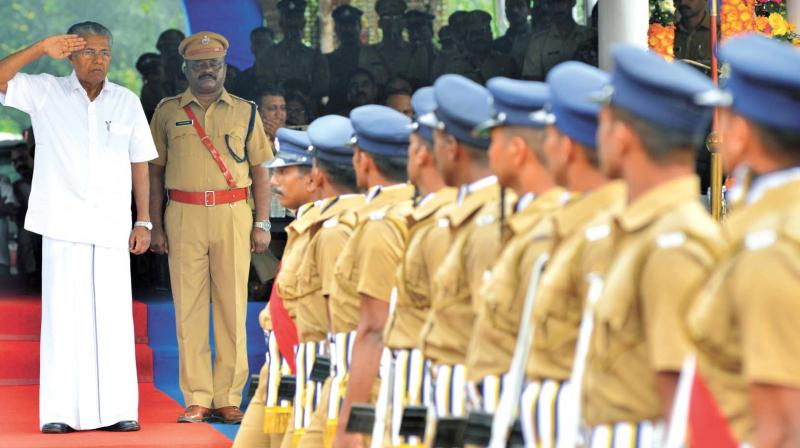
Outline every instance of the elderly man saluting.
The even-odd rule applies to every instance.
[[[41,354],[40,381],[40,429],[49,434],[102,428],[113,431],[138,431],[137,418],[138,398],[128,252],[140,254],[148,249],[150,241],[148,162],[157,155],[140,102],[132,92],[106,79],[111,59],[112,34],[106,27],[92,21],[71,25],[67,35],[52,36],[0,60],[0,102],[30,114],[37,141],[35,168],[25,229],[43,235]],[[75,71],[65,77],[17,73],[21,68],[45,55],[58,59],[67,58]],[[131,231],[131,184],[137,208],[137,219]]]

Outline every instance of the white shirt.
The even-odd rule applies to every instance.
[[[157,153],[139,98],[129,90],[106,80],[100,94],[91,103],[74,72],[68,77],[56,77],[47,74],[33,75],[19,73],[9,82],[6,95],[0,94],[0,103],[30,114],[36,141],[34,175],[25,226],[28,230],[54,239],[117,248],[127,248],[131,225],[131,163],[145,162],[157,158]]]

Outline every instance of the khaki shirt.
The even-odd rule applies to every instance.
[[[800,234],[797,223],[800,218],[800,182],[793,181],[767,191],[761,199],[738,210],[726,224],[730,243],[726,258],[695,302],[689,316],[688,327],[699,353],[699,367],[739,441],[752,441],[753,423],[750,411],[748,383],[761,383],[796,388],[800,387],[800,358],[798,318],[800,314],[800,303],[797,299],[800,282]]]
[[[559,209],[571,195],[562,188],[553,188],[535,199],[530,205],[510,217],[505,224],[503,235],[507,240],[489,276],[484,282],[480,292],[479,309],[467,356],[466,368],[468,380],[477,382],[489,375],[501,375],[508,371],[514,351],[531,270],[536,259],[544,251],[549,250],[550,244],[540,244],[540,239],[551,240],[546,218]]]
[[[352,222],[354,230],[338,258],[334,270],[335,281],[331,298],[331,306],[335,328],[338,322],[347,322],[346,329],[334,329],[336,333],[354,330],[360,319],[360,298],[362,294],[381,300],[389,302],[392,289],[395,287],[395,274],[405,242],[404,214],[403,208],[410,212],[414,189],[413,185],[402,184],[381,188],[378,194],[361,208],[340,219]],[[398,207],[397,211],[389,211],[388,206]]]
[[[300,278],[300,267],[310,241],[310,228],[320,213],[320,208],[313,203],[300,207],[297,218],[286,227],[287,241],[281,262],[281,267],[275,283],[277,290],[283,301],[289,315],[296,324],[301,343],[306,341],[303,337],[304,330],[298,318],[298,299],[305,294]]]
[[[651,190],[635,201],[615,221],[611,230],[614,241],[613,261],[604,281],[604,289],[596,305],[594,331],[590,347],[584,385],[586,420],[592,426],[626,421],[633,422],[661,419],[660,397],[657,392],[655,379],[658,372],[679,372],[690,347],[685,324],[689,307],[720,257],[723,244],[720,227],[708,214],[699,202],[699,179],[692,175],[670,181]]]
[[[441,225],[448,224],[451,234],[450,248],[435,275],[431,311],[423,329],[421,346],[425,356],[436,364],[451,365],[464,364],[479,302],[479,293],[485,273],[497,257],[501,246],[499,217],[500,207],[499,202],[500,186],[496,183],[471,193],[449,211]]]
[[[353,231],[352,223],[338,219],[352,210],[363,206],[364,196],[360,194],[352,194],[325,199],[320,208],[320,213],[310,230],[310,241],[299,269],[304,295],[298,298],[298,311],[299,319],[304,322],[305,327],[314,331],[309,331],[308,340],[315,340],[329,331],[344,332],[354,329],[357,322],[336,320],[342,314],[333,314],[334,322],[331,322],[331,314],[327,302],[334,284],[334,268],[336,261]]]
[[[675,59],[687,59],[711,66],[711,27],[710,16],[706,10],[705,16],[698,28],[691,30],[684,27],[682,22],[678,21],[675,29],[674,50]]]
[[[605,270],[603,261],[608,259],[608,242],[603,240],[608,234],[608,221],[623,211],[627,201],[626,185],[622,181],[609,183],[567,205],[564,209],[553,215],[551,220],[552,230],[550,243],[554,248],[546,270],[541,278],[538,294],[533,311],[534,332],[526,372],[528,378],[535,380],[550,379],[560,381],[570,379],[579,330],[588,288],[587,275],[593,273],[602,274]],[[547,239],[542,239],[540,244],[547,244]]]
[[[246,145],[248,160],[239,164],[232,156],[231,151],[240,158],[245,155],[245,142],[253,103],[231,95],[224,91],[217,101],[205,111],[188,88],[182,95],[164,99],[157,107],[151,123],[151,130],[159,157],[149,163],[165,167],[165,188],[191,192],[216,191],[230,189],[225,178],[183,109],[184,105],[189,105],[220,155],[239,188],[251,186],[250,166],[257,166],[273,158],[272,145],[266,136],[260,118],[256,115],[253,128]]]
[[[454,203],[456,196],[456,190],[452,188],[444,188],[434,194],[424,203],[416,207],[408,219],[408,241],[396,274],[397,297],[394,309],[388,318],[384,334],[385,346],[395,349],[411,349],[418,347],[420,334],[430,309],[432,280],[449,247],[450,233],[448,228],[439,226],[439,221]]]
[[[595,30],[575,23],[565,34],[563,29],[555,24],[551,24],[541,31],[535,31],[531,34],[524,58],[522,70],[522,78],[543,81],[550,69],[562,62],[575,59],[579,49],[583,47],[597,35]]]

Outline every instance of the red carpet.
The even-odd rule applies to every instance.
[[[101,431],[89,431],[59,435],[40,434],[38,423],[39,338],[41,313],[41,303],[39,297],[21,296],[4,296],[0,291],[0,387],[0,448],[95,447],[148,447],[165,446],[171,448],[230,447],[233,442],[207,424],[178,424],[175,420],[183,409],[179,404],[155,388],[153,384],[153,363],[151,350],[147,343],[147,306],[139,302],[134,302],[133,310],[136,341],[136,353],[139,382],[139,419],[143,430],[131,433],[112,433]]]

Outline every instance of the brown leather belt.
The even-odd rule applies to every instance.
[[[197,205],[202,205],[208,207],[214,206],[220,204],[232,203],[248,199],[248,188],[238,188],[238,189],[214,191],[194,192],[187,192],[176,190],[169,190],[168,194],[170,200],[186,204]]]

